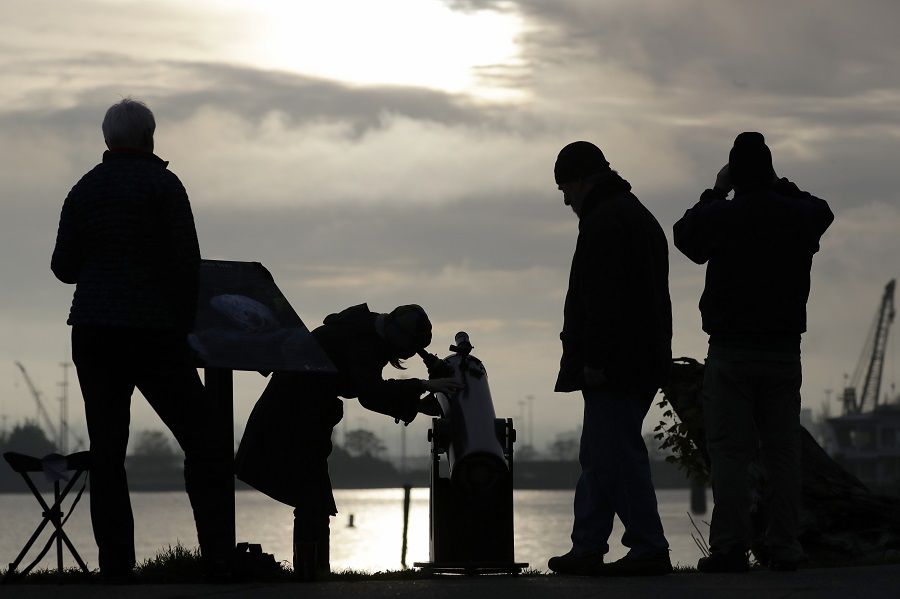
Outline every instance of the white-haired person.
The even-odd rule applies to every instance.
[[[149,108],[139,100],[125,99],[108,108],[101,127],[107,148],[100,163],[75,183],[63,205],[51,267],[58,280],[76,286],[68,322],[72,327],[72,354],[83,396],[91,451],[91,515],[102,577],[114,581],[130,578],[135,563],[134,526],[124,463],[129,434],[131,396],[137,387],[173,434],[185,454],[185,483],[194,513],[202,555],[207,566],[217,572],[225,569],[233,547],[230,531],[220,512],[233,488],[230,462],[213,454],[203,386],[193,365],[187,339],[195,315],[200,254],[190,203],[183,185],[154,152],[155,118]]]

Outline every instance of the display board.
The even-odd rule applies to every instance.
[[[336,372],[335,368],[301,319],[276,285],[270,272],[260,263],[211,260],[202,260],[199,271],[198,307],[194,330],[189,337],[190,344],[195,351],[202,367],[269,372],[277,370],[319,372]]]

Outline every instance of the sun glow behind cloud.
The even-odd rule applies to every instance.
[[[439,0],[330,0],[326,2],[235,0],[230,8],[248,14],[251,38],[244,41],[246,54],[240,58],[259,67],[278,69],[360,85],[391,85],[424,87],[455,93],[466,93],[482,99],[514,99],[520,92],[478,75],[486,68],[520,68],[522,63],[518,38],[524,31],[524,19],[514,11],[455,11]],[[209,1],[211,10],[218,3]]]

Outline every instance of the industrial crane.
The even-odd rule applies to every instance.
[[[76,449],[80,449],[85,444],[83,438],[71,432],[68,426],[66,388],[63,389],[63,397],[61,398],[60,427],[56,427],[43,402],[42,393],[36,386],[22,363],[17,361],[15,363],[22,375],[37,406],[38,415],[51,439],[56,443],[58,451],[65,454],[68,450],[68,439],[69,435],[73,436],[76,442]]]
[[[849,380],[843,395],[844,414],[860,414],[868,404],[874,409],[878,407],[881,384],[889,331],[895,315],[894,298],[896,280],[892,279],[886,286],[874,320],[853,375]]]

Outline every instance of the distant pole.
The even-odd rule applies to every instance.
[[[530,394],[525,397],[527,398],[529,405],[529,418],[528,416],[529,426],[528,443],[533,449],[534,447],[533,427],[534,423],[534,411],[533,411],[535,396]]]
[[[406,561],[408,542],[407,544],[409,515],[411,494],[411,484],[405,484],[403,488],[404,490],[403,513],[403,530],[402,537],[401,560],[401,564],[404,569],[408,568]]]
[[[401,449],[400,470],[401,474],[405,476],[406,472],[406,457],[407,453],[406,442],[406,428],[405,424],[400,426],[401,434]]]
[[[68,389],[69,385],[68,378],[68,368],[72,365],[67,362],[61,362],[60,365],[63,370],[62,382],[59,384],[61,388],[60,403],[59,451],[65,456],[68,452],[68,439],[69,435],[68,414]]]
[[[343,402],[344,406],[344,410],[342,428],[342,446],[346,451],[347,440],[348,424],[349,418],[347,414],[348,408],[349,410],[350,402]]]
[[[526,410],[525,405],[526,407],[526,401],[522,400],[521,399],[518,403],[520,409],[519,412],[519,420],[524,424],[525,420]]]

